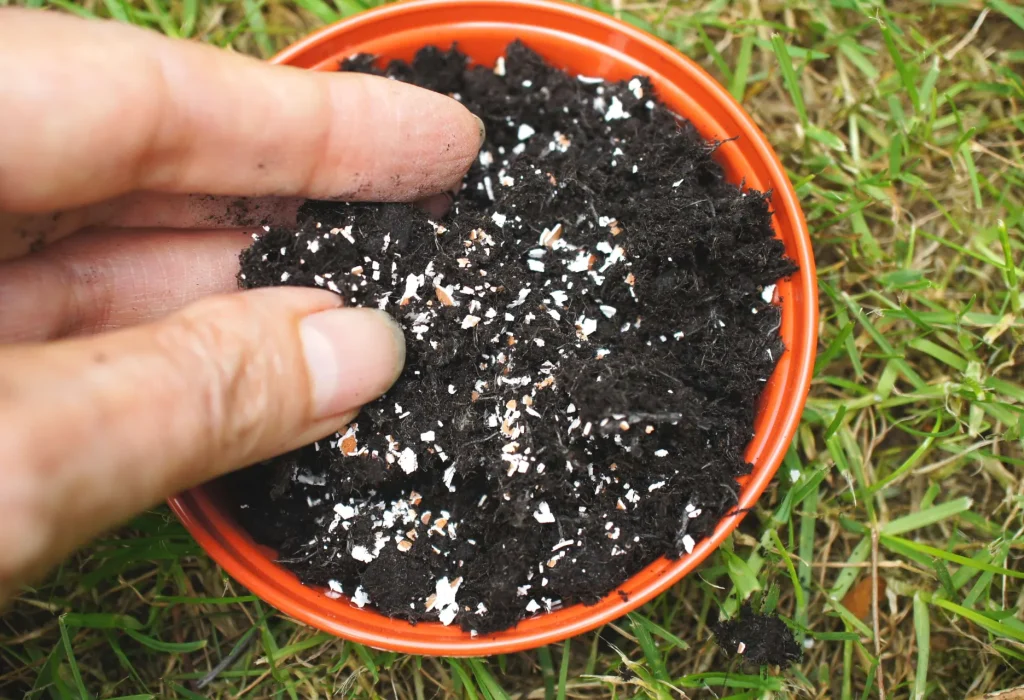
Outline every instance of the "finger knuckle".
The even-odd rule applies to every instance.
[[[275,366],[280,364],[280,353],[273,351],[277,344],[269,341],[261,312],[243,295],[208,300],[194,309],[183,312],[166,328],[163,340],[172,349],[166,354],[180,364],[180,371],[190,376],[189,388],[200,429],[205,432],[204,444],[217,453],[209,458],[218,458],[227,453],[245,455],[253,452],[268,428],[273,406]]]

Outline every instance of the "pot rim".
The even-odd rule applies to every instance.
[[[765,170],[772,190],[773,224],[781,235],[778,212],[784,212],[788,225],[787,252],[801,268],[780,287],[790,288],[795,298],[784,298],[783,333],[790,332],[785,354],[777,367],[758,413],[757,428],[746,454],[755,464],[752,474],[744,479],[737,509],[720,521],[713,534],[698,543],[690,554],[673,561],[661,558],[617,587],[628,593],[628,599],[613,591],[595,606],[576,605],[522,621],[514,628],[477,637],[433,623],[413,624],[329,598],[312,587],[303,586],[294,575],[280,567],[218,508],[207,489],[201,486],[169,499],[169,505],[204,550],[235,579],[282,612],[329,633],[377,648],[406,653],[469,656],[514,652],[553,643],[591,630],[634,610],[671,586],[702,563],[737,526],[773,478],[798,426],[809,389],[817,345],[818,308],[816,275],[810,239],[797,196],[779,159],[760,130],[731,94],[694,62],[660,40],[636,28],[598,12],[556,0],[408,0],[367,11],[318,30],[276,55],[271,62],[317,69],[339,53],[330,48],[340,37],[392,20],[447,11],[499,10],[507,14],[509,24],[527,25],[530,12],[559,15],[563,33],[575,35],[575,24],[584,23],[641,45],[660,62],[686,74],[686,79],[714,98],[714,104],[697,104],[696,109],[708,108],[738,128],[748,150],[741,160],[750,158]],[[557,625],[536,623],[542,618],[559,621]],[[781,385],[774,384],[781,372],[785,376]],[[765,429],[765,415],[772,423]]]

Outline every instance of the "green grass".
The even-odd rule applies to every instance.
[[[247,594],[212,564],[163,508],[139,517],[130,527],[75,555],[38,588],[25,592],[0,620],[0,696],[166,698],[462,697],[469,698],[690,697],[969,698],[1015,686],[1024,678],[1024,442],[1024,268],[1024,78],[1024,11],[1003,0],[882,3],[878,0],[669,2],[586,2],[662,37],[701,63],[742,101],[772,140],[799,192],[814,239],[821,283],[821,348],[808,410],[778,477],[739,532],[697,572],[629,618],[549,649],[483,660],[423,659],[381,652],[337,640],[285,618]],[[265,57],[318,25],[365,8],[363,0],[247,0],[224,4],[205,0],[24,1],[89,15],[107,16]],[[767,601],[791,624],[806,647],[804,662],[788,670],[746,668],[722,655],[710,640],[709,623],[751,596]],[[842,600],[865,579],[887,584],[862,618]]]

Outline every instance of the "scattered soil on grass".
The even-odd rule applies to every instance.
[[[688,552],[737,501],[736,477],[750,472],[742,454],[752,435],[757,399],[781,354],[779,309],[771,303],[774,283],[795,270],[771,232],[769,196],[730,185],[713,157],[716,148],[659,103],[646,78],[613,84],[553,69],[521,43],[513,43],[495,68],[469,67],[461,52],[424,48],[412,63],[394,62],[381,71],[371,57],[353,57],[342,69],[382,74],[454,96],[486,122],[488,138],[447,218],[434,222],[413,206],[308,202],[301,211],[298,228],[262,230],[242,257],[241,287],[296,285],[332,289],[353,305],[377,306],[392,314],[405,328],[408,360],[403,376],[386,396],[366,407],[347,431],[228,478],[241,523],[305,581],[408,621],[437,620],[479,633],[503,629],[530,615],[578,602],[593,603],[654,559]]]
[[[740,613],[734,619],[718,623],[713,630],[718,644],[727,654],[739,656],[753,665],[772,665],[785,667],[801,659],[802,651],[791,630],[778,616],[756,613],[748,602],[741,607]]]

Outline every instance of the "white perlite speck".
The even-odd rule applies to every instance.
[[[597,320],[581,316],[577,321],[576,326],[578,333],[587,338],[597,330]]]
[[[611,103],[607,109],[604,117],[606,121],[618,120],[623,119],[628,119],[630,116],[629,112],[625,111],[622,103],[618,98],[613,96],[611,99]]]
[[[330,235],[336,235],[340,234],[351,244],[355,245],[355,240],[352,234],[353,227],[354,226],[350,225],[343,228],[334,228],[330,230]]]
[[[504,227],[508,217],[497,212],[495,212],[491,217],[493,222],[500,228]]]
[[[407,447],[399,454],[398,462],[400,467],[406,474],[410,474],[418,469],[418,461],[416,453],[411,448]]]
[[[419,299],[418,290],[424,281],[424,277],[420,275],[409,274],[406,279],[406,286],[400,303],[406,303],[412,299]]]
[[[365,563],[369,563],[373,561],[374,557],[366,547],[359,545],[355,545],[350,552],[352,558]]]
[[[694,539],[689,535],[685,535],[683,538],[683,544],[684,548],[687,553],[692,553],[695,545]]]
[[[517,136],[518,140],[523,141],[527,140],[537,132],[530,125],[526,124],[521,124],[518,129]]]
[[[762,300],[766,303],[772,303],[776,286],[774,283],[765,287],[762,292],[761,295]]]
[[[603,315],[610,319],[616,314],[616,308],[608,305],[600,305],[599,308]]]
[[[581,251],[573,261],[567,265],[567,269],[572,272],[586,272],[589,268],[591,264],[591,255],[586,251]]]
[[[668,455],[668,451],[664,449],[660,449],[654,452],[655,456],[660,457],[665,457]]]
[[[438,611],[440,621],[446,626],[452,623],[458,612],[458,605],[456,601],[456,595],[463,579],[458,577],[451,583],[447,577],[443,577],[435,583],[435,592],[427,607],[427,611],[434,610]]]
[[[468,329],[474,327],[479,324],[481,318],[477,316],[473,315],[466,315],[463,320],[461,326],[462,329]]]
[[[539,260],[531,259],[527,261],[527,265],[530,270],[536,272],[542,272],[545,270],[545,266],[543,262]]]
[[[634,95],[638,100],[643,98],[644,94],[641,82],[639,78],[633,78],[628,84],[628,88]]]
[[[425,442],[430,443],[434,442],[435,438],[435,432],[431,430],[432,431],[427,431],[420,434],[421,441]]]
[[[369,597],[365,590],[360,585],[356,590],[351,600],[354,604],[360,608],[362,608],[371,602]]]
[[[539,503],[538,508],[533,514],[533,516],[538,523],[544,524],[555,523],[555,518],[548,504],[543,501]]]

